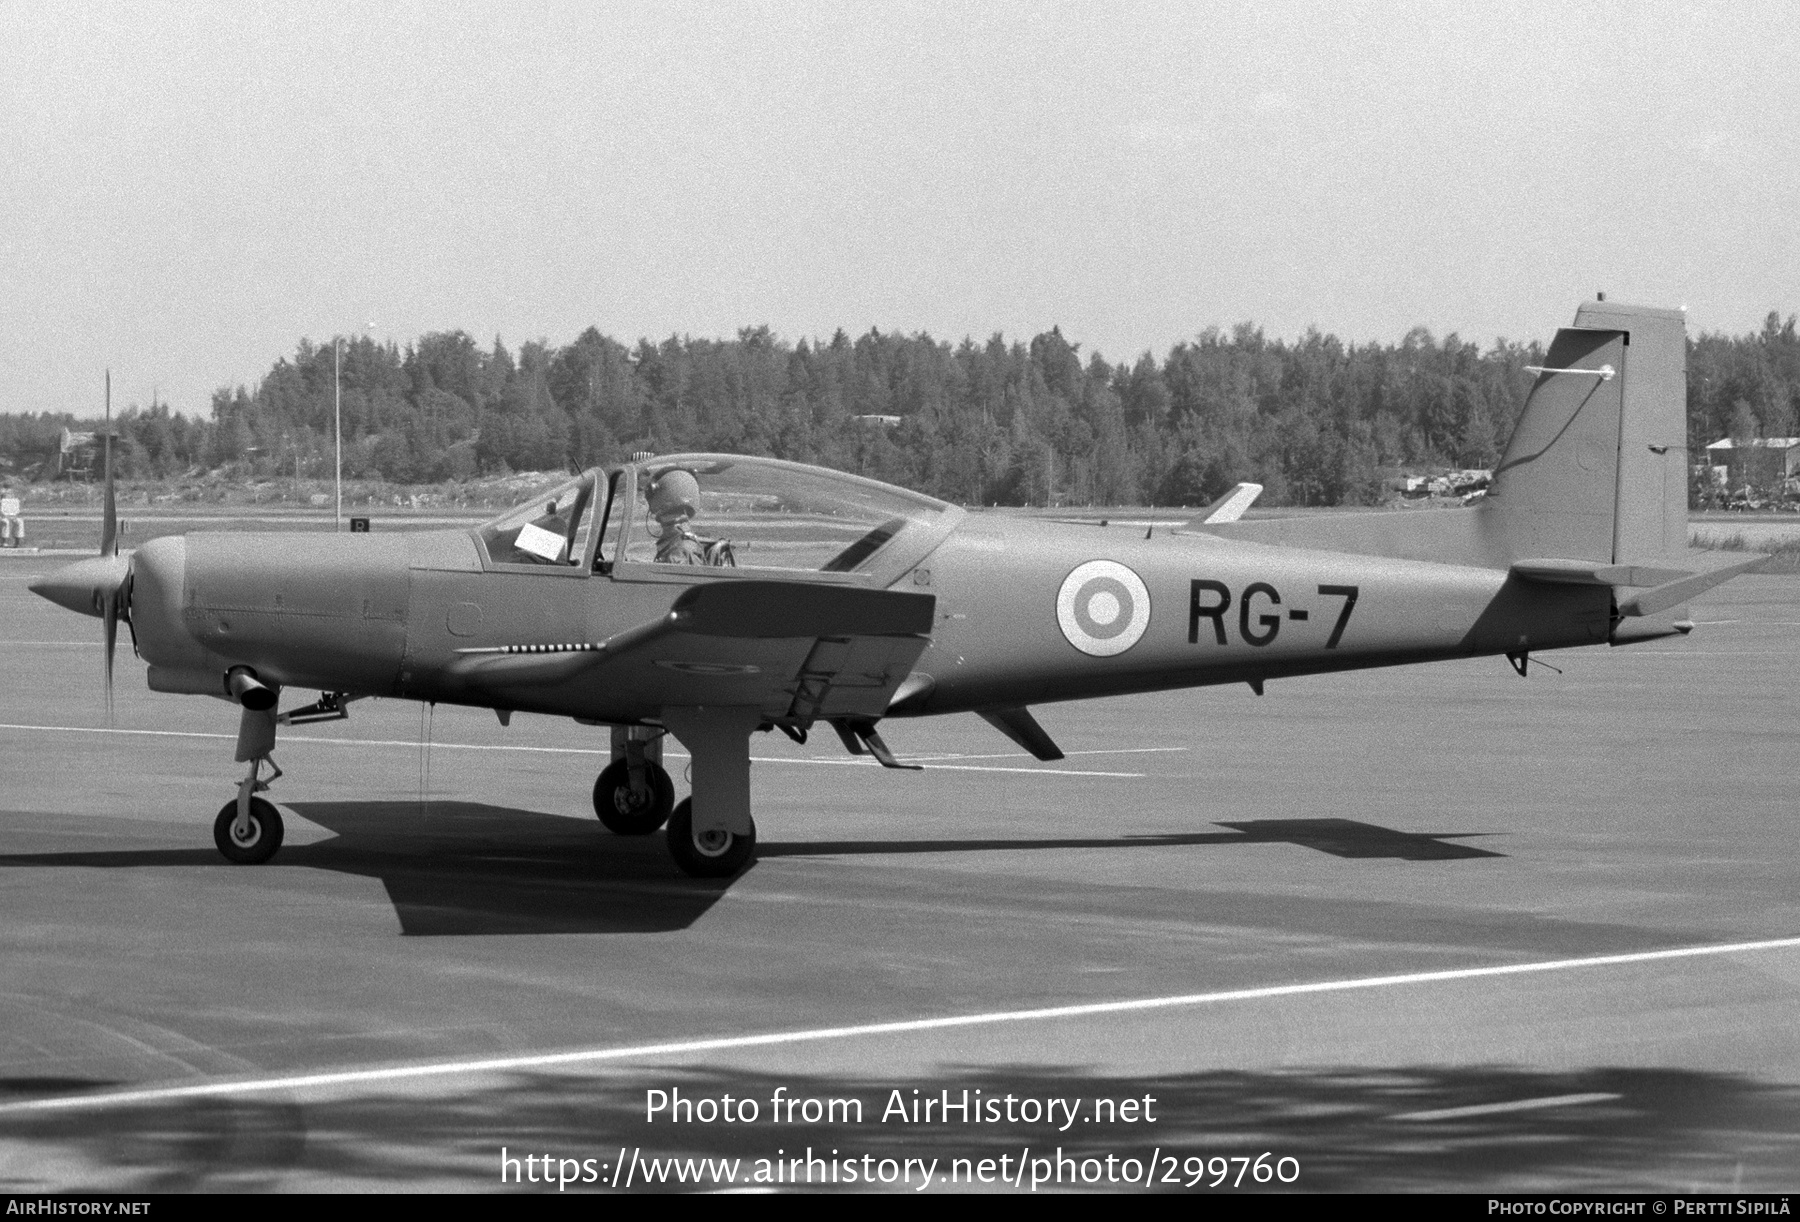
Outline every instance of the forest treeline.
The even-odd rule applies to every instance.
[[[1264,503],[1319,506],[1378,502],[1384,477],[1402,469],[1491,467],[1506,440],[1543,354],[1539,343],[1479,345],[1417,328],[1396,343],[1351,344],[1316,331],[1285,341],[1245,323],[1115,365],[1052,329],[1026,342],[945,342],[923,335],[870,332],[790,343],[757,326],[726,340],[679,337],[627,346],[590,328],[570,344],[482,345],[464,332],[432,333],[405,347],[359,338],[341,344],[345,477],[408,483],[456,481],[499,472],[593,466],[647,451],[712,450],[768,455],[865,473],[967,504],[1205,504],[1241,479],[1265,484]],[[334,346],[303,341],[255,386],[217,390],[209,418],[186,417],[160,405],[119,414],[118,470],[125,479],[176,479],[218,469],[243,478],[331,474]],[[1692,337],[1689,347],[1689,445],[1724,437],[1793,436],[1800,411],[1800,345],[1795,318],[1770,314],[1759,333]],[[58,414],[0,414],[0,469],[18,479],[53,475],[62,427],[95,427]]]

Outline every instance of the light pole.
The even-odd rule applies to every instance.
[[[335,504],[334,531],[341,532],[343,528],[342,481],[341,393],[341,337],[334,336],[334,440],[335,462]]]
[[[341,385],[341,352],[343,336],[334,336],[334,441],[335,463],[335,507],[334,530],[340,532],[343,528],[342,479]],[[374,328],[375,323],[369,320],[359,331],[365,333]]]

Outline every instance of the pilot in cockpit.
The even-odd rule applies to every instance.
[[[696,477],[689,471],[677,468],[663,472],[651,485],[647,498],[649,512],[658,524],[659,531],[655,559],[657,563],[735,567],[735,559],[730,541],[701,539],[688,525],[698,511],[700,489]]]

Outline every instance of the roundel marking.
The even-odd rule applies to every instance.
[[[1126,565],[1106,560],[1093,560],[1077,566],[1062,582],[1057,599],[1057,619],[1064,636],[1074,647],[1091,656],[1110,657],[1128,650],[1142,637],[1149,624],[1151,608],[1148,590],[1141,578]]]

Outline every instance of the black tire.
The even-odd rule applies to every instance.
[[[699,878],[728,878],[737,875],[748,865],[755,853],[756,834],[753,820],[749,833],[744,835],[724,832],[707,833],[704,842],[696,835],[692,826],[692,799],[684,799],[674,807],[668,822],[666,835],[670,853],[678,867],[689,876]]]
[[[234,799],[222,807],[215,821],[214,831],[215,843],[222,855],[235,864],[261,864],[272,858],[281,846],[284,832],[283,821],[277,808],[266,800],[253,797],[250,801],[250,821],[253,835],[248,841],[238,841],[231,832],[237,817],[238,802]]]
[[[647,835],[662,827],[669,818],[674,805],[674,785],[668,773],[661,766],[645,761],[645,776],[650,792],[647,798],[635,794],[631,788],[628,761],[620,760],[610,764],[599,776],[592,791],[595,814],[608,830],[618,835]]]

